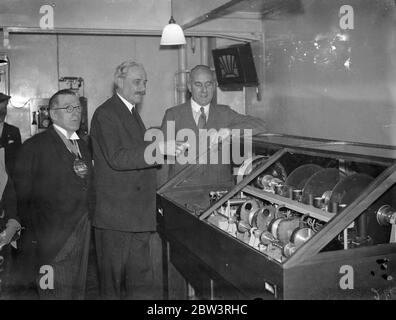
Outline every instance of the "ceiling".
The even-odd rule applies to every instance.
[[[241,1],[235,1],[235,4],[224,10],[224,13],[243,12],[250,12],[259,13],[264,16],[284,14],[289,14],[302,12],[302,7],[301,0],[245,0]]]
[[[302,0],[230,0],[222,5],[184,24],[182,29],[186,29],[213,19],[219,18],[225,15],[247,13],[251,14],[254,13],[263,19],[278,19],[283,18],[286,16],[303,13],[303,7]]]

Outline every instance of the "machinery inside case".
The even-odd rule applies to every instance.
[[[284,263],[301,247],[311,240],[314,236],[319,237],[322,229],[337,216],[344,216],[345,227],[319,251],[349,250],[356,248],[396,242],[396,208],[393,189],[353,219],[349,219],[345,211],[351,212],[354,207],[368,196],[367,188],[388,168],[385,164],[359,163],[357,159],[336,158],[325,155],[300,153],[296,150],[289,150],[282,153],[272,165],[267,164],[267,157],[258,155],[247,161],[250,165],[246,167],[246,171],[253,169],[253,173],[239,178],[241,186],[229,194],[226,201],[219,201],[215,209],[204,214],[201,218],[277,262]],[[360,197],[359,201],[353,202]]]
[[[174,203],[179,203],[202,224],[197,228],[208,232],[214,241],[214,237],[223,244],[219,245],[204,237],[202,248],[189,242],[184,235],[184,245],[202,259],[203,263],[249,297],[254,296],[266,291],[278,298],[396,298],[396,196],[396,181],[395,150],[391,147],[313,140],[299,141],[299,145],[287,145],[291,140],[277,136],[257,139],[254,144],[254,156],[233,170],[232,182],[224,185],[209,185],[191,189],[183,184],[196,174],[197,169],[189,168],[167,188],[160,190],[161,195]],[[225,271],[221,264],[225,260],[232,262],[236,269],[245,269],[248,277],[257,272],[261,278],[256,279],[257,288],[253,279],[248,283],[240,279],[228,265]],[[229,247],[238,252],[238,260],[228,257],[218,258],[218,255],[234,255]],[[177,236],[178,231],[165,224],[164,229]],[[221,247],[222,251],[211,252],[212,248]],[[163,212],[164,218],[170,212]],[[349,267],[352,273],[346,274]]]

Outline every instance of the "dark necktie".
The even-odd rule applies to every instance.
[[[204,111],[204,107],[201,107],[200,109],[201,113],[198,120],[198,129],[202,129],[206,127],[206,115]]]
[[[77,140],[73,139],[69,139],[70,143],[70,150],[76,157],[77,158],[79,157],[79,153],[78,149]]]
[[[131,111],[131,112],[135,119],[138,123],[141,129],[144,131],[146,130],[145,126],[140,116],[136,110],[136,107],[133,107]]]

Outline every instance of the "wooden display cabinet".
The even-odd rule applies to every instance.
[[[251,171],[246,170],[242,176],[234,177],[230,167],[228,177],[224,175],[214,183],[196,182],[205,165],[191,165],[159,189],[157,194],[158,226],[164,244],[165,298],[234,299],[394,299],[396,295],[396,236],[395,232],[396,206],[396,152],[395,147],[267,134],[253,138],[254,159]],[[217,192],[217,200],[209,197],[212,192]]]

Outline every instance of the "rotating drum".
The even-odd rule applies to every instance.
[[[314,174],[319,171],[323,169],[321,166],[313,164],[306,164],[298,167],[290,173],[286,180],[286,185],[293,187],[295,189],[303,189],[308,179]]]
[[[249,175],[259,166],[265,163],[269,157],[267,156],[258,155],[244,161],[242,165],[239,167],[236,180],[237,184],[241,182],[245,177]],[[277,162],[273,164],[273,165],[266,169],[265,174],[270,175],[274,178],[278,178],[285,182],[287,177],[287,173],[284,167],[281,163]]]
[[[262,231],[266,231],[268,229],[268,225],[271,220],[275,218],[276,209],[274,206],[270,205],[266,205],[258,210],[255,216],[255,218],[253,218],[252,225],[253,226]]]
[[[314,235],[314,231],[310,228],[306,227],[301,227],[303,228],[298,228],[294,230],[291,236],[290,240],[296,247],[297,248],[299,247],[307,241]]]
[[[276,239],[280,241],[284,244],[287,244],[290,240],[292,234],[294,230],[298,228],[300,224],[300,220],[298,218],[292,219],[287,219],[280,218],[272,220],[269,226],[269,230]]]
[[[245,232],[251,227],[250,224],[251,220],[252,222],[252,217],[256,211],[260,208],[260,205],[258,201],[254,199],[250,199],[243,203],[242,206],[238,209],[239,221],[238,226],[238,230],[241,232]]]
[[[238,184],[247,176],[252,173],[253,170],[258,166],[264,163],[268,158],[267,156],[263,156],[257,155],[252,158],[246,159],[243,163],[239,168],[237,174],[236,182]]]
[[[342,204],[348,205],[355,200],[368,185],[375,179],[370,176],[365,174],[356,173],[349,176],[338,182],[333,189],[330,199],[330,202],[336,202]]]
[[[374,179],[374,178],[366,174],[356,173],[348,176],[337,184],[334,188],[331,196],[330,201],[347,206],[353,202],[362,192]],[[367,229],[368,231],[368,218],[366,212],[363,212],[356,220],[357,237],[365,238],[368,234]]]
[[[344,176],[338,169],[332,168],[328,168],[319,171],[312,175],[307,181],[303,189],[303,196],[302,203],[309,203],[310,198],[321,197],[327,192],[333,189],[337,183],[343,180]]]

